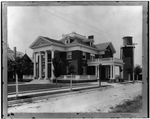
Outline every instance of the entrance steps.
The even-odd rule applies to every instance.
[[[29,84],[48,84],[53,82],[49,79],[45,80],[46,79],[35,79],[28,83]]]

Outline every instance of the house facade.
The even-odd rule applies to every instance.
[[[63,67],[61,71],[60,70],[61,74],[65,79],[68,74],[69,76],[68,68],[70,64],[74,67],[74,71],[73,75],[74,75],[78,78],[81,76],[92,76],[94,75],[98,80],[100,76],[103,79],[107,79],[105,78],[111,79],[115,79],[115,68],[117,65],[120,69],[120,77],[124,78],[122,72],[123,74],[122,68],[123,70],[123,64],[124,64],[122,60],[117,58],[114,58],[114,53],[115,55],[116,51],[112,43],[110,42],[99,44],[94,44],[94,36],[88,36],[88,37],[72,32],[73,33],[63,35],[61,40],[57,40],[51,39],[47,37],[39,36],[30,46],[31,49],[33,49],[34,63],[34,79],[45,80],[51,80],[55,79],[54,70],[54,65],[52,61],[57,55],[63,63]]]

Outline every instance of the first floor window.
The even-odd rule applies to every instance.
[[[86,75],[87,73],[87,67],[83,66],[82,69],[83,67],[83,75]]]
[[[72,59],[72,52],[67,52],[67,59]]]

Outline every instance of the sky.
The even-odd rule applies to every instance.
[[[28,47],[40,36],[43,36],[58,40],[60,40],[63,34],[67,34],[73,32],[83,35],[87,37],[90,35],[94,35],[95,44],[107,42],[112,42],[112,43],[116,50],[115,57],[120,59],[120,48],[123,44],[123,36],[133,36],[133,43],[137,43],[135,50],[135,64],[139,64],[142,65],[142,6],[10,6],[7,10],[7,16],[8,14],[7,21],[8,39],[7,41],[10,48],[17,47],[17,51],[26,52],[31,58],[33,50]]]

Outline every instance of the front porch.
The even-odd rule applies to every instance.
[[[95,72],[95,74],[97,77],[98,80],[100,76],[100,79],[110,79],[112,81],[116,79],[115,74],[116,74],[115,69],[115,67],[119,67],[119,75],[120,79],[123,79],[123,64],[124,66],[123,60],[117,58],[112,57],[108,58],[102,58],[92,59],[88,60],[88,67],[94,67],[90,69],[93,69],[89,72]]]

